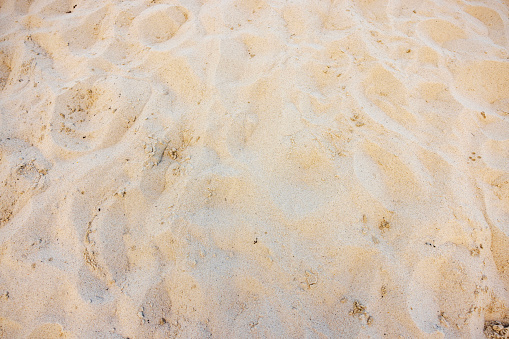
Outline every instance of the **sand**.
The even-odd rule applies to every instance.
[[[0,338],[458,338],[509,337],[509,302],[509,2],[497,0],[372,0],[306,1],[232,0],[188,1],[166,0],[0,0]]]

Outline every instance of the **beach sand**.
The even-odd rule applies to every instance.
[[[509,2],[497,0],[342,0],[336,1],[178,0],[0,0],[0,338],[461,338],[509,338],[509,256]]]

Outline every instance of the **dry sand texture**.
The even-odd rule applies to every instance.
[[[304,1],[222,0],[198,1],[0,0],[0,338],[462,338],[503,337],[509,320],[509,19],[508,0],[376,0]]]

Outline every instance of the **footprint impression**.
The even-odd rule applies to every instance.
[[[151,91],[150,85],[142,81],[138,80],[119,77],[111,77],[93,82],[79,82],[57,97],[54,112],[51,123],[51,138],[61,149],[65,153],[76,154],[95,150],[113,145],[119,141],[129,128],[133,125],[149,98]]]

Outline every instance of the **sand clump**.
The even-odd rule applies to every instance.
[[[156,0],[0,0],[0,338],[280,338],[284,337],[307,338],[503,338],[509,335],[509,102],[508,1],[304,1],[224,0],[202,1]]]

